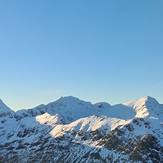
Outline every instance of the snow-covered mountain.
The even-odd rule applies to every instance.
[[[4,103],[0,98],[0,116],[13,115],[14,113],[15,112],[11,110],[8,106],[4,104]]]
[[[6,163],[15,162],[83,162],[102,162],[154,162],[158,163],[163,162],[163,105],[158,103],[154,98],[148,96],[129,102],[112,106],[110,104],[103,102],[95,104],[83,101],[77,98],[69,96],[71,97],[63,97],[54,102],[44,105],[40,105],[32,109],[21,110],[16,112],[13,111],[0,100],[0,162]]]
[[[23,118],[28,116],[33,117],[40,115],[47,112],[48,113],[51,115],[59,114],[61,116],[64,123],[69,123],[80,118],[87,117],[93,115],[100,115],[107,114],[110,105],[106,103],[99,103],[94,105],[89,102],[87,102],[80,100],[77,98],[70,96],[66,97],[62,97],[56,101],[48,104],[49,105],[45,105],[43,104],[38,106],[32,109],[22,110],[16,112],[16,116],[20,117],[18,118]]]

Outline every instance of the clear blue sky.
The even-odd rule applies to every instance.
[[[47,103],[55,100],[61,96],[72,95],[91,102],[106,101],[112,104],[123,102],[147,95],[155,97],[158,101],[163,103],[163,0],[137,0],[133,1],[129,0],[58,0],[2,0],[0,3],[0,98],[10,107],[14,109],[28,108],[33,107],[41,103]]]

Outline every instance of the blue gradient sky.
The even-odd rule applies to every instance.
[[[47,103],[55,100],[61,96],[73,95],[85,100],[95,102],[102,101],[106,101],[112,104],[123,102],[147,95],[155,97],[158,101],[163,103],[163,0],[156,1],[152,0],[138,0],[134,1],[128,0],[105,0],[101,1],[97,0],[69,0],[71,1],[63,0],[59,1],[51,0],[15,0],[6,0],[0,2],[0,98],[13,109],[29,108],[41,103]]]

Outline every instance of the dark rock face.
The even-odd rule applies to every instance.
[[[138,140],[138,141],[135,146],[130,155],[131,160],[135,160],[145,162],[150,158],[152,162],[158,162],[158,163],[162,161],[163,159],[163,147],[160,146],[158,141],[156,137],[150,134],[148,134],[143,136]]]

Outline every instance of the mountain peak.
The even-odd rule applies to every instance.
[[[71,96],[64,96],[66,97],[62,97],[55,101],[48,104],[49,105],[53,105],[57,106],[55,105],[62,106],[69,106],[71,108],[75,108],[77,104],[78,105],[90,105],[88,106],[92,105],[91,102],[88,102],[81,100],[78,98]]]
[[[13,112],[0,98],[0,114],[4,114],[13,113]]]
[[[135,105],[143,106],[146,105],[150,104],[151,105],[155,105],[159,104],[157,100],[154,98],[150,96],[144,96],[144,97],[137,99],[133,101],[128,101],[130,102],[123,103],[124,105],[131,106],[131,107]]]
[[[17,160],[20,162],[31,162],[34,160],[39,160],[44,163],[47,159],[50,162],[89,162],[87,163],[96,162],[107,162],[111,159],[111,162],[142,162],[147,160],[150,162],[162,162],[163,159],[162,154],[163,143],[162,134],[163,106],[158,103],[154,98],[147,96],[141,98],[124,104],[119,104],[111,106],[107,103],[102,102],[93,105],[89,102],[86,102],[72,96],[62,97],[56,101],[48,104],[49,105],[41,105],[32,109],[19,111],[13,116],[1,116],[5,113],[0,114],[0,140],[1,148],[0,158],[1,162],[7,162]],[[0,113],[1,113],[1,106],[3,110],[8,110],[6,105],[0,100]],[[67,157],[68,154],[71,157]]]
[[[61,97],[57,100],[55,100],[60,102],[63,101],[79,101],[80,99],[76,97],[72,96],[64,96],[66,97]]]
[[[158,101],[154,98],[150,96],[145,96],[141,99],[143,99],[147,102],[159,103],[158,102]]]
[[[124,105],[129,107],[134,108],[134,109],[136,113],[136,117],[139,117],[140,118],[149,116],[158,117],[158,113],[160,110],[159,108],[160,106],[158,102],[155,98],[149,96],[145,96],[141,98],[134,101],[129,101],[131,102],[124,103]]]
[[[146,106],[147,107],[153,107],[158,105],[159,104],[157,100],[154,98],[150,96],[145,96],[137,100],[137,104],[141,104]]]

